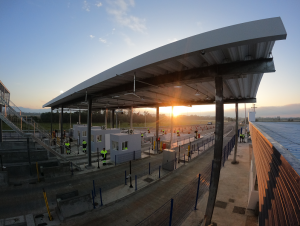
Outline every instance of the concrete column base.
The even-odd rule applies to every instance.
[[[90,166],[88,165],[84,167],[89,170],[91,169],[94,169],[96,167],[92,165]]]

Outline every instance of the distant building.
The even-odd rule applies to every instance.
[[[248,112],[248,121],[251,122],[255,122],[255,113],[257,112]]]

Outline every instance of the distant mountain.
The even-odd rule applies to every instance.
[[[296,117],[300,117],[300,104],[292,104],[290,105],[278,106],[262,107],[258,106],[256,110],[256,118],[261,117],[275,117],[279,116],[282,118]],[[210,116],[215,116],[215,112],[214,111],[210,111],[208,112],[200,112],[202,113],[196,112],[191,112],[186,115]],[[235,109],[228,109],[224,111],[224,116],[227,117],[235,117]],[[245,116],[245,111],[243,107],[241,108],[240,106],[239,111],[239,117],[242,117],[241,118]],[[246,116],[248,116],[249,108],[247,108],[246,111]]]
[[[27,113],[43,113],[50,112],[51,110],[50,108],[40,109],[34,109],[28,108],[18,107],[22,112]]]
[[[256,111],[256,117],[278,117],[276,116],[285,117],[300,117],[300,103],[298,104],[294,104],[282,106],[260,107],[259,105]],[[34,109],[19,107],[20,110],[25,113],[43,113],[50,112],[50,108],[40,109]],[[209,111],[211,112],[200,112],[202,113],[196,112],[191,112],[185,115],[211,116],[215,116],[215,112],[213,111]],[[235,117],[235,109],[229,109],[225,110],[224,115],[227,117]],[[239,117],[244,117],[245,113],[243,108],[239,108]],[[248,114],[249,108],[248,110],[247,108],[247,116]]]

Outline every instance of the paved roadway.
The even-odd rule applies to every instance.
[[[61,224],[71,226],[87,225],[91,226],[106,225],[108,226],[135,225],[143,220],[167,202],[175,196],[174,205],[178,200],[181,204],[177,204],[176,214],[174,214],[173,219],[184,220],[184,215],[189,213],[187,202],[189,201],[189,190],[181,193],[179,198],[175,195],[194,179],[195,179],[200,172],[206,183],[209,183],[211,164],[213,157],[213,149],[211,146],[207,151],[201,155],[172,173],[170,175],[156,183],[150,185],[149,189],[144,189],[126,198],[119,202],[88,212],[81,216],[72,218]],[[169,211],[168,207],[155,213],[155,214],[151,219],[147,221],[145,225],[160,225],[162,219],[166,219],[168,222]],[[223,139],[224,146],[226,145],[233,135],[233,132]],[[199,196],[203,195],[208,189],[202,189]],[[192,201],[194,204],[194,197]],[[194,191],[193,188],[190,189]]]
[[[66,193],[74,190],[78,190],[80,194],[90,193],[92,189],[92,182],[94,179],[97,188],[101,187],[104,190],[108,190],[124,183],[124,171],[129,172],[129,164],[124,164],[107,169],[74,176],[68,178],[54,179],[53,182],[43,182],[36,184],[26,184],[17,187],[1,188],[0,191],[0,219],[17,216],[30,213],[37,214],[47,212],[43,197],[42,188],[46,189],[49,205],[52,211],[56,205],[55,195],[61,193]],[[132,162],[132,173],[139,172],[147,168],[150,160],[152,166],[162,162],[162,155],[155,155],[150,157]],[[227,129],[228,128],[233,126],[226,125]],[[206,133],[211,132],[211,130],[207,130]]]

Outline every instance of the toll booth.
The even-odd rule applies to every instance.
[[[115,128],[109,129],[103,129],[102,130],[100,126],[93,126],[91,129],[91,148],[92,152],[96,152],[98,147],[99,152],[104,148],[107,150],[111,149],[110,148],[110,134],[116,133],[120,133],[120,129]],[[83,140],[87,141],[87,125],[74,125],[73,128],[74,132],[73,133],[73,138],[78,140],[80,146],[82,144]]]
[[[97,128],[93,128],[91,131],[91,142],[92,152],[96,152],[98,148],[99,152],[105,148],[106,150],[110,150],[110,144],[111,134],[120,133],[120,129],[115,128],[109,129],[99,129],[99,127]]]
[[[110,153],[111,161],[114,162],[119,163],[126,162],[131,160],[140,159],[141,157],[141,135],[139,134],[134,134],[119,133],[115,134],[111,134],[110,137],[110,147],[111,145]]]

